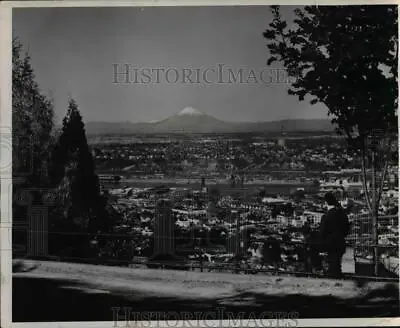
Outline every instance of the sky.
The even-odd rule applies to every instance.
[[[327,118],[327,108],[322,105],[310,105],[308,101],[300,102],[297,97],[287,95],[288,83],[276,83],[276,77],[271,81],[268,77],[275,76],[276,71],[267,68],[266,62],[270,55],[263,34],[272,18],[268,6],[231,6],[227,7],[190,7],[70,8],[13,8],[13,32],[29,53],[36,78],[43,93],[52,97],[55,102],[56,121],[60,122],[66,113],[69,97],[73,97],[77,102],[85,122],[94,121],[117,122],[121,121],[142,122],[157,121],[174,114],[189,106],[220,119],[228,121],[270,121],[295,118]],[[283,12],[288,18],[293,17],[293,7],[285,7]],[[113,74],[125,71],[128,64],[130,76],[127,84],[126,76]],[[239,79],[234,81],[234,74],[237,78],[242,70],[242,84]],[[142,74],[147,68],[148,79]],[[278,62],[273,68],[282,67]],[[222,75],[218,75],[218,69],[222,70]]]

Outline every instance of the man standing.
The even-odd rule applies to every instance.
[[[341,268],[341,261],[346,249],[345,238],[349,231],[350,226],[348,218],[344,210],[336,199],[333,193],[328,192],[324,198],[329,210],[324,214],[321,220],[320,231],[321,244],[328,255],[328,274],[335,277],[340,277],[342,273]]]

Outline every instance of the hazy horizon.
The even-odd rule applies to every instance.
[[[287,95],[287,84],[277,83],[217,83],[216,79],[211,83],[160,83],[138,84],[113,83],[113,64],[122,65],[126,64],[142,69],[174,68],[180,72],[186,69],[194,71],[212,69],[220,65],[233,70],[250,69],[259,72],[266,69],[266,64],[269,54],[263,34],[272,18],[268,6],[228,6],[224,7],[183,7],[79,8],[13,8],[13,31],[30,55],[36,78],[43,93],[52,96],[55,102],[56,122],[61,122],[66,112],[70,95],[76,100],[85,122],[149,122],[162,120],[189,106],[223,121],[238,122],[276,121],[287,119],[311,119],[328,118],[326,106],[319,104],[313,106],[307,101],[300,102],[297,97]],[[293,17],[294,6],[284,6],[283,13],[288,17]]]
[[[287,120],[325,120],[330,121],[331,119],[327,116],[328,117],[316,118],[296,118],[278,119],[259,121],[252,121],[251,119],[247,121],[246,120],[238,121],[231,120],[227,119],[218,119],[225,122],[230,123],[246,123],[267,122],[273,122]],[[113,121],[95,120],[89,120],[91,121],[86,120],[86,122],[95,123],[148,123],[157,123],[162,121],[180,112],[177,112],[168,117],[162,118],[164,119],[149,121],[140,121],[118,120]],[[212,115],[213,114],[204,113],[205,114],[216,118],[218,118]],[[62,121],[57,123],[62,124]]]

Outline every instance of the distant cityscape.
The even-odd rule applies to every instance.
[[[204,260],[201,265],[211,270],[228,265],[237,254],[241,254],[245,268],[265,268],[287,271],[304,271],[304,257],[305,229],[318,230],[320,221],[325,210],[323,196],[327,191],[334,191],[346,211],[352,224],[347,243],[354,261],[368,261],[372,259],[372,228],[363,194],[362,172],[359,160],[347,150],[344,139],[327,135],[295,136],[254,134],[186,135],[169,134],[150,136],[105,136],[89,139],[95,160],[103,192],[109,195],[113,208],[124,218],[114,229],[121,237],[116,245],[111,242],[107,253],[102,256],[118,261],[149,264],[161,244],[186,265],[198,263],[200,255]],[[394,162],[389,165],[384,185],[379,215],[379,242],[383,264],[388,257],[392,259],[388,269],[398,275],[398,266],[393,269],[393,258],[398,258],[398,165]],[[278,258],[266,264],[263,260],[266,256],[265,248],[269,240],[279,241],[280,247]],[[168,203],[168,210],[160,214],[160,201]],[[169,232],[165,236],[165,230],[160,231],[160,221]],[[349,271],[354,273],[355,262],[351,262]]]

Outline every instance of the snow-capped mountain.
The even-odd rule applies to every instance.
[[[180,111],[177,115],[180,116],[185,115],[194,116],[205,115],[202,112],[192,107],[186,107]]]
[[[221,133],[276,132],[320,131],[333,132],[333,127],[329,120],[325,119],[315,119],[305,120],[299,119],[264,122],[233,122],[223,121],[192,107],[186,107],[166,119],[158,121],[153,121],[146,123],[117,122],[113,123],[101,122],[88,122],[86,125],[86,131],[90,134],[124,134],[147,133]]]
[[[186,107],[180,111],[180,112],[154,124],[155,132],[176,132],[207,133],[218,132],[226,129],[229,125],[229,123],[219,120],[196,109],[191,107]]]

